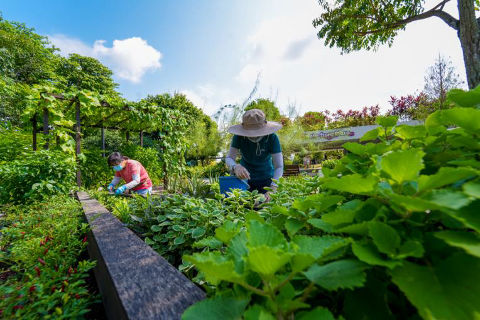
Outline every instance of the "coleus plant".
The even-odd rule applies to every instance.
[[[325,177],[317,182],[320,193],[292,199],[262,210],[257,217],[250,216],[245,223],[228,221],[215,231],[215,238],[223,243],[217,250],[205,246],[202,252],[186,255],[184,259],[194,264],[207,283],[206,287],[211,297],[192,306],[183,315],[183,319],[332,319],[336,318],[359,319],[403,319],[421,316],[426,319],[475,319],[480,313],[480,158],[480,87],[468,92],[454,90],[449,93],[449,99],[456,107],[435,112],[420,126],[396,126],[397,117],[381,117],[377,120],[380,126],[363,136],[364,143],[348,143],[343,146],[350,152],[332,170],[324,169]]]

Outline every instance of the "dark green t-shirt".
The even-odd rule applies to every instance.
[[[271,155],[273,154],[282,152],[279,140],[277,134],[271,134],[264,137],[257,143],[251,141],[246,137],[234,135],[232,140],[231,147],[239,149],[242,155],[240,164],[243,166],[249,171],[251,180],[255,181],[258,180],[265,180],[273,177],[274,168]]]

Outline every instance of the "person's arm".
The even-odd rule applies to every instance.
[[[140,166],[136,164],[132,174],[132,181],[124,185],[125,186],[127,190],[129,190],[139,185],[141,181],[140,178]]]
[[[278,180],[283,176],[284,163],[283,165],[283,156],[282,152],[277,153],[273,154],[272,155],[272,160],[274,168],[273,178],[271,179],[279,181]],[[272,182],[272,186],[277,186],[275,182]]]
[[[108,190],[111,192],[113,192],[114,187],[121,181],[121,178],[115,175],[113,179],[110,184],[109,183]]]
[[[230,172],[233,172],[234,166],[237,164],[235,160],[238,154],[239,150],[239,149],[232,147],[230,147],[229,151],[226,157],[225,162]]]

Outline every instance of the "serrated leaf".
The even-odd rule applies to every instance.
[[[346,260],[348,259],[331,262],[324,265],[314,265],[307,271],[303,273],[309,280],[328,290],[336,290],[342,288],[353,288],[362,286],[366,279],[366,275],[364,271],[365,267],[365,264],[356,260]]]
[[[373,192],[378,181],[375,177],[371,175],[364,177],[359,174],[353,174],[351,175],[343,176],[339,179],[335,178],[326,178],[324,185],[327,188],[335,190],[342,192],[346,192],[356,194],[363,194]]]
[[[419,191],[423,191],[437,188],[452,184],[460,180],[476,175],[476,171],[472,169],[468,168],[459,167],[459,168],[446,167],[442,167],[437,173],[429,176],[423,175],[419,176]]]
[[[234,265],[233,261],[224,256],[219,252],[206,252],[202,253],[196,253],[192,255],[187,255],[183,257],[184,260],[193,264],[195,264],[196,268],[204,274],[207,281],[215,285],[217,285],[221,281],[237,282],[242,280],[242,276],[235,271]]]
[[[331,236],[324,236],[320,237],[312,236],[305,236],[295,236],[292,241],[298,246],[298,253],[307,254],[311,254],[316,260],[335,251],[350,244],[350,239],[346,238]]]
[[[249,247],[249,253],[247,259],[249,265],[252,270],[265,276],[271,276],[276,272],[283,266],[290,261],[292,254],[284,251],[280,249],[273,248],[268,246],[262,245],[263,246],[252,247],[254,248]]]
[[[215,230],[215,237],[221,241],[225,243],[228,243],[238,232],[240,228],[234,223],[232,221],[228,220],[223,224],[223,225]]]
[[[420,315],[426,319],[445,319],[466,320],[477,319],[480,314],[480,271],[480,259],[464,254],[454,255],[432,267],[422,266],[409,262],[404,262],[404,265],[391,271],[393,281],[405,294],[409,300],[417,309]]]
[[[462,222],[466,226],[473,229],[478,232],[480,232],[480,214],[478,214],[480,211],[480,200],[477,200],[464,207],[463,207],[456,211],[447,211],[446,213],[452,217]]]
[[[365,155],[367,151],[365,146],[358,143],[348,142],[343,144],[343,148],[350,152],[354,154],[361,155],[359,156]]]
[[[307,222],[316,228],[317,228],[325,232],[332,232],[334,231],[334,227],[321,219],[315,218],[307,220]]]
[[[419,241],[409,240],[406,241],[406,242],[402,244],[399,250],[397,255],[395,257],[399,259],[402,259],[408,257],[414,257],[419,258],[423,257],[425,251],[422,245]]]
[[[305,226],[305,223],[296,219],[287,219],[287,220],[285,223],[285,229],[286,229],[289,236],[290,237],[292,237],[300,230]]]
[[[473,256],[480,257],[480,237],[476,234],[472,232],[460,231],[441,231],[434,234],[437,238],[439,238],[443,240],[450,245],[456,247],[461,248]]]
[[[239,320],[241,317],[249,301],[245,299],[242,300],[229,297],[224,297],[220,296],[198,302],[186,309],[182,316],[182,320]]]
[[[154,232],[160,232],[162,229],[162,227],[157,225],[152,225],[150,229]]]
[[[435,204],[426,200],[409,196],[405,196],[396,194],[392,194],[388,197],[390,197],[391,202],[406,209],[413,212],[424,212],[428,210],[441,209],[441,206]]]
[[[480,130],[480,109],[464,108],[457,107],[446,110],[439,110],[430,115],[426,120],[426,126],[431,127],[442,125],[445,126],[457,126],[471,132],[476,132]]]
[[[175,245],[179,245],[184,243],[185,241],[185,239],[183,235],[180,236],[175,238],[173,242]]]
[[[379,164],[382,171],[384,172],[395,181],[400,184],[406,181],[412,181],[417,180],[420,170],[424,168],[423,160],[424,152],[418,149],[408,149],[406,150],[401,150],[388,153],[382,156]]]
[[[374,243],[377,247],[379,251],[386,254],[393,255],[396,253],[397,248],[399,248],[401,241],[400,237],[395,229],[384,223],[376,221],[373,221],[368,224],[369,233],[372,238]]]
[[[321,219],[329,224],[335,226],[348,223],[352,223],[358,210],[362,208],[363,202],[357,199],[356,199],[343,204],[335,210],[335,211],[323,214]]]
[[[299,313],[298,317],[295,317],[295,319],[302,320],[335,320],[335,319],[331,312],[327,309],[323,307],[318,307],[310,311],[304,312]]]
[[[397,266],[402,264],[402,262],[397,260],[388,260],[382,257],[378,251],[377,251],[373,245],[364,244],[360,244],[355,241],[352,245],[352,250],[356,257],[360,260],[371,265],[377,265],[386,267],[391,269]]]
[[[247,228],[248,247],[266,246],[273,247],[271,248],[280,247],[282,248],[286,247],[287,243],[283,235],[277,228],[272,225],[267,224],[256,221],[250,221]]]
[[[335,228],[335,232],[340,233],[344,233],[362,235],[367,235],[369,231],[368,230],[369,221],[365,222],[363,222],[355,224],[353,224],[343,227],[336,229]]]

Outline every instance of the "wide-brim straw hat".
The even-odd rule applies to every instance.
[[[245,112],[242,118],[242,124],[236,125],[231,126],[228,130],[228,132],[239,136],[251,137],[255,137],[268,135],[273,133],[281,129],[282,125],[279,123],[265,120],[267,119],[263,111],[259,109],[252,109]]]

